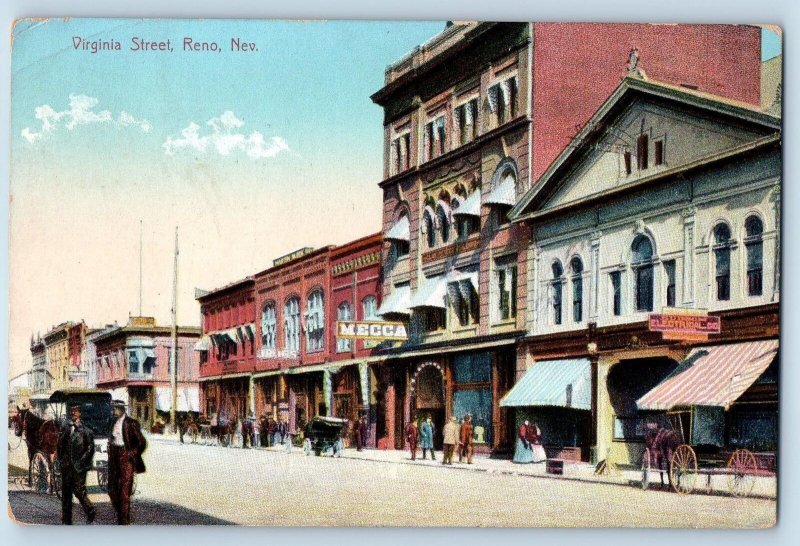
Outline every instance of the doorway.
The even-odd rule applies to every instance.
[[[425,363],[419,367],[415,376],[414,387],[414,398],[415,418],[423,421],[429,414],[434,425],[434,435],[433,440],[435,449],[443,449],[443,436],[442,432],[445,421],[445,409],[444,380],[441,368],[435,363]]]

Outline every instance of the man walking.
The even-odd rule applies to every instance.
[[[418,432],[417,425],[416,421],[412,421],[407,424],[405,429],[406,439],[411,455],[411,459],[412,461],[416,459],[417,444],[418,438]]]
[[[473,431],[472,418],[470,414],[466,414],[460,430],[459,439],[459,462],[462,462],[463,458],[466,458],[468,464],[472,464],[473,446]]]
[[[366,417],[362,416],[359,421],[357,426],[356,435],[357,447],[357,451],[362,451],[366,444],[367,430],[367,426]]]
[[[459,429],[456,417],[452,416],[449,422],[443,427],[443,437],[444,451],[442,465],[452,465],[452,462],[456,444],[458,443]]]
[[[59,437],[56,454],[60,465],[62,477],[62,524],[67,525],[72,525],[72,501],[73,495],[77,498],[86,515],[87,523],[92,523],[96,515],[96,510],[88,497],[86,486],[86,478],[88,470],[92,468],[95,449],[93,436],[90,430],[81,422],[81,405],[72,405],[70,409],[71,420],[66,423]]]
[[[108,492],[117,517],[117,523],[121,525],[130,525],[130,498],[133,492],[133,485],[134,473],[142,473],[146,471],[142,456],[147,446],[147,442],[142,434],[139,422],[126,415],[126,404],[122,401],[116,400],[112,403],[115,418],[109,438],[109,459]]]
[[[433,447],[434,425],[432,422],[430,415],[428,415],[422,424],[419,431],[420,443],[424,461],[426,458],[426,451],[430,450],[432,460],[436,460]]]

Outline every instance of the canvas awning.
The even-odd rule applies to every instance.
[[[429,307],[445,309],[445,296],[447,292],[447,277],[443,275],[425,279],[421,286],[417,291],[414,296],[409,307],[412,309],[420,307]]]
[[[156,357],[155,352],[153,348],[144,347],[142,350],[145,359],[146,358],[151,358],[155,359]]]
[[[411,290],[409,285],[403,285],[401,286],[395,286],[393,291],[389,294],[378,309],[376,315],[381,316],[391,314],[402,314],[409,315],[411,312],[409,307],[411,298]]]
[[[568,359],[536,362],[514,386],[500,401],[500,407],[522,407],[549,406],[591,410],[591,365],[589,359]]]
[[[448,282],[470,283],[476,292],[478,292],[478,279],[479,273],[478,271],[464,272],[455,270],[448,275]]]
[[[182,412],[198,412],[200,407],[199,400],[199,388],[196,386],[179,386],[177,390],[177,411]],[[155,404],[157,410],[167,412],[171,410],[171,388],[166,386],[157,386],[155,389]]]
[[[194,347],[194,351],[208,352],[210,345],[210,340],[209,336],[202,336],[197,342]]]
[[[402,216],[387,232],[384,238],[388,240],[409,241],[410,239],[410,226],[408,216]]]
[[[459,207],[453,211],[453,216],[466,215],[480,217],[481,199],[481,194],[480,190],[476,190],[469,195],[464,201],[460,203]]]
[[[693,349],[685,360],[664,380],[637,401],[637,407],[641,410],[668,410],[678,406],[713,406],[722,407],[727,410],[761,375],[777,356],[779,344],[777,339],[734,344],[702,347]]]
[[[503,178],[497,185],[488,195],[485,200],[485,204],[491,204],[513,206],[516,202],[516,185],[514,177],[509,175]]]

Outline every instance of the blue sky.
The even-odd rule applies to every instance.
[[[307,22],[236,20],[51,19],[45,22],[22,21],[15,26],[12,65],[12,129],[10,263],[12,316],[10,338],[12,369],[28,363],[28,336],[63,321],[84,319],[92,326],[126,318],[138,309],[139,220],[143,220],[144,313],[168,321],[171,296],[173,232],[179,225],[181,241],[178,320],[189,325],[199,322],[193,287],[213,288],[270,266],[272,258],[300,247],[342,243],[381,229],[382,111],[368,97],[382,86],[385,67],[444,29],[444,22]],[[120,41],[122,51],[92,53],[73,47],[73,38]],[[171,41],[174,52],[129,52],[132,37]],[[184,36],[219,44],[224,52],[183,52]],[[780,39],[764,30],[762,56],[769,59],[780,50]],[[257,44],[258,52],[230,52],[233,36]]]

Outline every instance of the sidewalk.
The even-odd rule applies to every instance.
[[[484,455],[473,456],[473,464],[459,463],[456,457],[452,465],[446,466],[441,464],[442,452],[436,452],[437,461],[421,459],[421,453],[412,461],[409,451],[366,449],[360,452],[353,448],[346,448],[340,458],[374,462],[435,467],[445,470],[482,472],[493,474],[617,485],[629,487],[641,487],[642,472],[637,469],[621,469],[608,475],[595,475],[595,466],[584,462],[577,463],[565,462],[563,475],[548,474],[545,470],[545,463],[527,464],[517,464],[508,459],[494,459]],[[728,495],[727,476],[712,476],[710,493],[706,487],[706,476],[701,474],[697,476],[694,494],[709,494]],[[772,499],[776,498],[776,479],[772,477],[757,477],[750,496]],[[177,442],[178,436],[147,435],[150,439]],[[257,451],[267,451],[279,453],[287,453],[284,446],[264,448],[256,448]],[[659,476],[655,474],[650,476],[651,490],[659,490]],[[303,456],[303,448],[294,446],[291,454]],[[663,491],[669,490],[665,484]],[[242,449],[235,447],[226,449]]]

